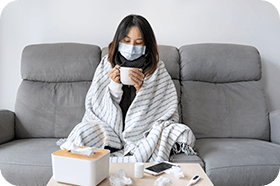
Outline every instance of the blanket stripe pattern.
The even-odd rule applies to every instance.
[[[125,120],[125,127],[123,131],[123,125],[122,112],[120,106],[112,98],[108,86],[110,82],[109,72],[112,68],[110,63],[107,60],[107,56],[104,56],[96,70],[91,86],[86,97],[86,111],[81,123],[77,124],[68,137],[67,141],[80,146],[87,146],[101,148],[107,146],[122,149],[110,155],[110,162],[155,162],[168,161],[171,149],[174,148],[175,143],[180,144],[178,150],[178,144],[175,149],[176,152],[184,152],[188,154],[196,154],[192,149],[194,147],[195,137],[190,128],[184,124],[179,124],[178,106],[176,89],[170,76],[166,70],[162,61],[159,61],[156,71],[150,76],[145,78],[142,86],[132,103],[127,112]]]

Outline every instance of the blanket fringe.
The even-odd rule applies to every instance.
[[[67,138],[63,138],[65,139],[62,138],[60,139],[56,142],[57,147],[58,146],[61,146],[63,144],[67,141]]]
[[[183,152],[188,155],[197,155],[197,151],[196,153],[195,151],[191,146],[186,143],[180,142],[176,142],[172,148],[173,153],[176,154],[180,154],[178,153]]]

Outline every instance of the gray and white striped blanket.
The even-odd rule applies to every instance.
[[[195,137],[190,128],[183,124],[178,124],[179,118],[177,107],[177,96],[175,87],[170,76],[166,70],[162,61],[159,62],[157,69],[151,76],[145,78],[142,86],[127,112],[125,120],[125,128],[123,132],[123,125],[122,112],[120,107],[112,98],[108,86],[110,82],[109,72],[112,68],[107,59],[105,55],[96,70],[92,84],[86,96],[86,111],[82,121],[72,131],[66,140],[80,146],[88,146],[100,148],[104,148],[104,146],[110,146],[121,150],[111,154],[110,159],[111,162],[153,162],[168,161],[172,147],[177,152],[183,151],[188,154],[196,154],[192,149],[195,142]],[[174,147],[175,141],[178,144]]]

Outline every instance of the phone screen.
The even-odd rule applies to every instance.
[[[160,163],[155,165],[154,165],[150,167],[145,168],[147,169],[154,172],[159,173],[172,167],[173,165],[174,167],[174,165],[163,162]]]

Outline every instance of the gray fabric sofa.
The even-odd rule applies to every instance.
[[[268,113],[266,105],[265,94],[260,82],[261,76],[261,62],[258,50],[251,46],[228,44],[196,44],[183,46],[178,49],[171,46],[159,46],[160,57],[163,61],[176,86],[179,102],[178,106],[182,123],[187,124],[193,131],[197,138],[196,147],[199,156],[188,156],[184,154],[172,155],[169,161],[178,162],[200,163],[209,177],[216,186],[234,186],[265,185],[273,181],[278,174],[280,166],[280,110]],[[55,143],[58,139],[67,137],[75,125],[80,122],[84,112],[84,100],[97,66],[101,59],[107,52],[106,48],[101,51],[99,46],[74,43],[57,43],[32,45],[25,47],[22,54],[21,74],[23,79],[18,91],[15,108],[15,112],[4,110],[0,110],[0,168],[4,177],[13,185],[40,186],[46,185],[52,175],[51,158],[51,153],[60,149]]]

